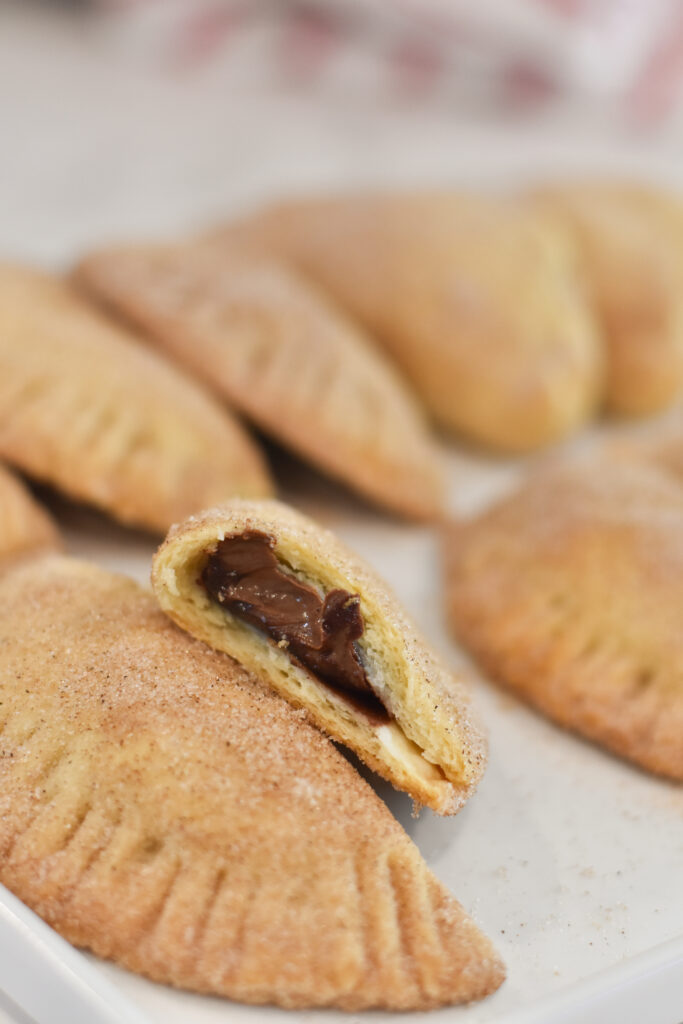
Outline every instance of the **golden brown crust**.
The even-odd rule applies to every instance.
[[[184,245],[118,248],[92,254],[77,267],[76,280],[91,294],[143,331],[147,337],[277,440],[379,504],[412,518],[427,519],[437,517],[443,509],[443,475],[437,446],[429,433],[418,404],[392,365],[357,328],[297,274],[276,263],[217,248]]]
[[[63,546],[56,526],[45,509],[36,502],[22,483],[4,467],[0,465],[0,559],[4,567],[9,559],[19,558],[49,550],[57,551]]]
[[[153,559],[153,587],[162,608],[183,628],[218,650],[223,650],[270,682],[287,700],[305,709],[314,722],[333,737],[351,747],[367,764],[417,801],[445,815],[457,811],[474,790],[486,764],[486,741],[471,705],[468,687],[433,655],[385,584],[334,536],[303,515],[278,502],[234,501],[229,505],[210,510],[174,528]],[[288,568],[324,593],[339,588],[358,596],[365,630],[358,644],[371,676],[373,688],[394,718],[386,725],[369,720],[338,693],[318,682],[283,649],[212,601],[198,579],[211,553],[222,538],[254,530],[276,539],[275,554]]]
[[[672,477],[646,465],[590,460],[583,465],[550,470],[529,480],[519,491],[470,522],[453,524],[446,537],[446,599],[449,619],[459,638],[493,676],[555,720],[653,772],[683,780],[683,649],[679,614],[683,599],[683,489]]]
[[[236,494],[262,496],[271,490],[261,454],[241,427],[205,393],[127,333],[111,324],[59,279],[23,268],[1,265],[0,270],[0,455],[32,476],[49,482],[72,496],[103,508],[120,520],[160,531],[191,512]]]
[[[575,234],[580,250],[583,271],[603,328],[608,353],[606,391],[607,406],[617,414],[644,415],[669,406],[683,391],[683,205],[667,194],[640,186],[612,183],[579,183],[540,190],[539,198],[543,207],[562,217]]]
[[[500,450],[515,451],[542,446],[572,431],[589,417],[601,398],[603,353],[595,325],[577,280],[575,248],[561,223],[528,204],[447,193],[353,197],[283,204],[225,230],[222,237],[228,245],[238,241],[291,260],[325,288],[378,338],[407,374],[439,424]]]
[[[69,940],[161,982],[256,1003],[273,1002],[283,1006],[418,1009],[478,998],[498,987],[504,972],[489,942],[431,874],[411,842],[372,791],[331,744],[296,712],[237,664],[181,633],[135,583],[85,564],[57,557],[32,562],[0,579],[0,677],[3,697],[0,718],[4,756],[0,761],[0,880]]]

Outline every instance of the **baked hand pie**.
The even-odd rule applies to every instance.
[[[29,562],[0,578],[0,726],[4,756],[0,760],[0,880],[71,942],[160,982],[249,1002],[301,1007],[420,1009],[482,997],[500,985],[504,971],[491,945],[433,875],[389,811],[337,750],[297,712],[239,665],[180,632],[137,584],[84,563],[53,556]]]
[[[190,245],[122,248],[102,251],[86,258],[77,269],[77,281],[106,305],[125,318],[265,432],[375,502],[410,518],[434,518],[442,511],[444,483],[437,445],[429,434],[420,407],[391,363],[352,322],[295,272],[273,262],[232,252]]]
[[[333,738],[352,748],[368,765],[420,803],[442,814],[454,813],[470,795],[484,770],[487,751],[464,684],[435,659],[384,584],[332,534],[281,503],[237,501],[190,519],[172,530],[153,560],[152,582],[161,607],[182,627],[217,650],[224,651],[264,679]]]
[[[267,210],[221,233],[226,245],[239,242],[292,261],[324,287],[371,331],[400,365],[440,425],[501,451],[521,451],[542,446],[570,433],[587,419],[601,399],[603,351],[593,317],[577,280],[575,248],[562,223],[526,203],[446,193],[346,197],[287,203]]]
[[[448,612],[455,633],[494,679],[507,686],[550,717],[650,771],[683,780],[683,645],[679,615],[683,600],[683,488],[673,477],[647,465],[591,459],[584,464],[550,469],[529,479],[519,490],[470,522],[456,523],[449,530],[446,542],[446,596]]]
[[[683,392],[683,205],[662,193],[642,187],[608,183],[580,183],[541,190],[539,199],[544,207],[561,216],[576,235],[586,281],[603,329],[607,350],[606,400],[609,409],[622,415],[646,415],[670,405]]]
[[[4,563],[7,559],[24,556],[49,550],[59,550],[62,546],[58,531],[47,512],[36,502],[22,483],[4,467],[0,466],[0,560]]]
[[[124,522],[164,532],[171,523],[199,509],[234,495],[263,496],[272,490],[260,452],[242,428],[206,394],[158,356],[137,343],[134,336],[114,326],[59,279],[20,267],[0,265],[0,456],[36,478],[49,482],[73,497],[100,507]]]

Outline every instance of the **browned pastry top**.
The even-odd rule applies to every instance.
[[[518,490],[470,521],[453,524],[446,546],[448,610],[460,640],[477,656],[490,674],[562,724],[585,735],[652,772],[683,781],[683,645],[679,614],[683,603],[683,489],[673,476],[627,457],[625,450],[621,460],[593,457],[557,464],[531,475]]]
[[[342,755],[295,710],[233,660],[180,632],[138,584],[84,563],[52,556],[32,560],[0,578],[0,880],[70,941],[161,982],[254,1003],[273,1002],[283,1006],[418,1009],[480,997],[499,985],[504,971],[492,947],[429,870],[395,819]]]

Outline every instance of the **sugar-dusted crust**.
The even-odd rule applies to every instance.
[[[36,502],[22,483],[4,467],[0,465],[0,562],[5,565],[12,560],[48,550],[59,550],[62,546],[58,530],[47,512]]]
[[[575,234],[580,249],[582,269],[603,328],[608,353],[606,389],[607,404],[614,412],[627,415],[645,415],[670,405],[683,391],[683,203],[661,191],[615,182],[587,182],[547,188],[538,194],[543,207],[562,217]]]
[[[221,236],[228,246],[238,240],[292,261],[323,286],[378,338],[407,374],[437,421],[444,427],[506,452],[532,449],[566,435],[587,419],[602,398],[603,352],[595,323],[577,278],[575,248],[562,223],[527,203],[445,193],[353,196],[279,204],[225,230]]]
[[[486,745],[463,682],[444,667],[428,649],[387,587],[331,533],[282,503],[237,501],[190,519],[173,529],[155,556],[152,577],[154,590],[162,608],[182,627],[218,650],[223,650],[266,679],[294,705],[305,708],[312,720],[332,737],[353,748],[367,764],[417,801],[443,814],[455,812],[471,794],[485,767]],[[365,629],[359,645],[372,674],[373,687],[395,720],[389,727],[375,724],[327,686],[318,683],[283,650],[210,599],[198,578],[219,539],[255,529],[276,539],[276,555],[286,566],[325,592],[338,587],[358,596]]]
[[[296,273],[274,262],[218,247],[184,245],[119,248],[91,254],[77,267],[76,280],[91,294],[139,328],[152,341],[270,435],[374,501],[405,516],[423,519],[435,518],[442,510],[444,482],[437,444],[431,437],[418,404],[391,363],[353,323]]]
[[[492,675],[555,720],[653,772],[683,780],[683,641],[679,615],[683,604],[683,489],[673,477],[644,465],[591,460],[582,465],[553,469],[530,479],[521,489],[469,523],[453,524],[446,537],[446,599],[449,618],[457,635]]]
[[[387,809],[334,747],[297,712],[234,662],[179,631],[137,584],[86,564],[56,557],[33,561],[0,579],[0,728],[4,756],[0,760],[0,880],[69,940],[161,982],[254,1003],[273,1002],[284,1006],[419,1009],[482,997],[500,985],[504,971],[491,945],[433,875]]]
[[[262,496],[271,490],[261,454],[241,426],[200,389],[156,355],[137,343],[134,336],[114,326],[59,279],[20,267],[0,265],[0,456],[34,477],[50,482],[70,495],[100,507],[121,520],[162,532],[183,516],[233,495]]]

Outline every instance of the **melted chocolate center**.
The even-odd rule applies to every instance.
[[[341,690],[367,712],[387,720],[388,713],[373,691],[361,661],[355,642],[364,632],[359,597],[341,589],[333,589],[323,597],[314,588],[282,569],[275,553],[273,538],[259,531],[251,530],[220,542],[211,554],[201,575],[201,582],[210,596],[238,618],[265,632],[317,678],[335,690]]]

